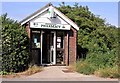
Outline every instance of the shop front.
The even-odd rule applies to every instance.
[[[22,26],[25,26],[29,37],[30,43],[30,50],[32,57],[32,61],[34,64],[41,65],[68,65],[73,63],[76,62],[76,56],[77,50],[76,52],[77,47],[76,42],[77,44],[77,30],[79,30],[79,27],[72,21],[58,10],[51,4],[48,4],[42,8],[31,15],[24,19],[20,22]]]

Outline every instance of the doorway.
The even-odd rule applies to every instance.
[[[42,44],[40,45],[42,45],[41,54],[41,64],[56,64],[56,32],[54,31],[45,30],[47,31],[42,31],[41,36],[41,40]]]

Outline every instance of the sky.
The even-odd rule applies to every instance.
[[[2,14],[7,13],[10,18],[20,21],[23,19],[36,11],[47,4],[49,2],[2,2]],[[95,14],[95,15],[99,15],[102,18],[106,20],[106,23],[109,23],[113,25],[118,26],[118,3],[116,2],[76,2],[80,4],[78,5],[87,6],[88,6],[91,12]],[[65,5],[68,5],[72,6],[76,3],[74,2],[65,2]],[[52,2],[53,5],[58,7],[61,2]]]

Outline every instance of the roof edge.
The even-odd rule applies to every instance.
[[[56,12],[60,17],[63,18],[66,22],[68,22],[70,25],[73,26],[76,30],[79,30],[79,28],[78,25],[71,20],[70,18],[69,18],[65,15],[63,13],[53,6],[51,2],[41,8],[35,12],[28,16],[19,22],[21,25],[23,25],[29,21],[34,18],[32,18],[31,17],[33,17],[36,16],[36,14],[39,14],[41,11],[46,10],[46,8],[48,8],[49,6],[52,6],[55,9]],[[31,18],[30,20],[29,18]],[[28,19],[29,19],[29,20]]]
[[[51,2],[49,2],[49,3],[41,8],[35,12],[31,14],[19,22],[20,24],[26,20],[33,16],[47,7],[52,6],[53,6]]]
[[[57,10],[60,14],[63,15],[63,17],[65,17],[67,19],[66,21],[67,21],[69,24],[72,25],[76,30],[79,30],[79,28],[78,25],[56,8],[54,7],[55,10]],[[71,22],[72,24],[70,24]],[[62,17],[62,16],[61,16]],[[69,21],[69,22],[68,21]],[[69,22],[70,22],[70,23]],[[73,26],[74,25],[74,26]]]

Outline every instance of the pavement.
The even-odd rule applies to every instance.
[[[18,80],[23,81],[118,81],[118,79],[103,78],[94,76],[95,75],[85,75],[75,72],[63,72],[63,70],[66,70],[66,66],[47,66],[49,67],[44,67],[44,70],[41,72],[39,72],[35,74],[28,76],[24,76],[20,78],[9,79],[5,79],[5,78],[1,80],[8,81],[20,81]]]

